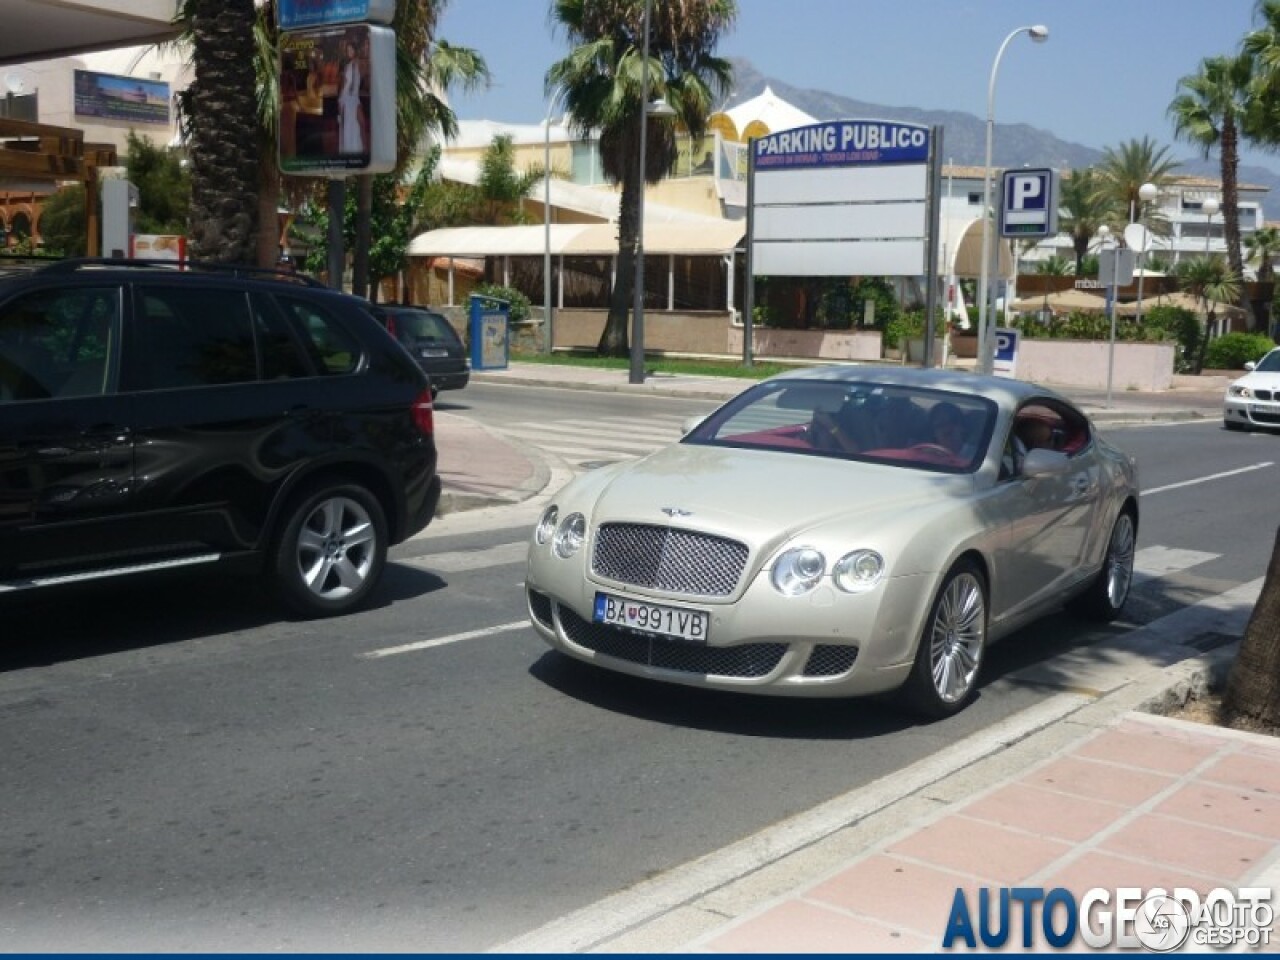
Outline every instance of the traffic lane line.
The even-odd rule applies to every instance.
[[[1233,470],[1213,474],[1202,477],[1141,491],[1143,497],[1172,490],[1232,477],[1274,466],[1274,462],[1266,461]]]
[[[377,659],[400,654],[414,652],[455,643],[472,640],[531,627],[528,618],[521,620],[451,635],[423,640],[395,646],[377,649],[358,654],[361,659]]]

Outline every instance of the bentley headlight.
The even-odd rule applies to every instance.
[[[822,553],[812,548],[791,549],[779,556],[773,567],[771,578],[775,589],[787,596],[800,596],[814,589],[822,578],[825,568],[825,559]]]
[[[1229,388],[1229,394],[1234,397],[1251,398],[1252,394],[1251,390],[1246,386],[1233,384]]]
[[[543,512],[535,531],[535,540],[540,545],[545,545],[551,540],[554,534],[559,515],[557,505],[551,505]]]
[[[585,517],[580,513],[573,513],[566,517],[560,524],[555,534],[553,546],[556,555],[564,559],[572,557],[582,546],[585,539],[586,527]]]
[[[884,558],[875,551],[862,549],[847,554],[838,561],[833,570],[833,579],[838,588],[850,593],[866,592],[876,586],[884,576]]]

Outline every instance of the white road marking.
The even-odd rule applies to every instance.
[[[1165,547],[1157,545],[1138,550],[1135,555],[1134,572],[1134,583],[1144,582],[1187,569],[1196,565],[1218,559],[1221,554]]]
[[[436,647],[491,636],[496,634],[529,628],[529,620],[522,620],[442,637],[433,638],[397,646],[378,649],[360,654],[361,658],[374,659]]]
[[[1143,497],[1172,490],[1230,477],[1274,466],[1274,462],[1268,461],[1254,464],[1249,466],[1163,486],[1141,491]]]

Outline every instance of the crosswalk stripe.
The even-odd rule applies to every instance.
[[[596,423],[583,422],[579,424],[567,423],[562,421],[545,424],[514,424],[504,429],[504,432],[536,440],[542,437],[554,437],[558,436],[577,437],[587,436],[616,437],[620,435],[635,439],[647,439],[657,443],[667,443],[676,441],[681,435],[678,429],[664,429],[634,425],[628,428],[607,426]]]
[[[1154,545],[1137,551],[1134,560],[1134,583],[1140,583],[1184,570],[1218,558],[1220,554]]]

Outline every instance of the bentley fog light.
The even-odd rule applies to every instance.
[[[535,539],[539,545],[544,545],[551,541],[554,534],[559,515],[557,506],[551,505],[543,513],[536,528]]]
[[[582,546],[585,539],[586,527],[585,517],[580,513],[573,513],[566,517],[559,526],[556,532],[553,545],[556,555],[564,559],[572,557]]]
[[[798,548],[786,552],[779,556],[773,567],[771,577],[773,585],[779,592],[787,596],[800,596],[814,589],[822,578],[825,568],[825,558],[820,552],[812,548]]]
[[[884,561],[881,555],[872,550],[858,550],[844,556],[836,564],[833,571],[834,582],[842,590],[852,593],[864,592],[876,586],[882,578],[884,570]]]

